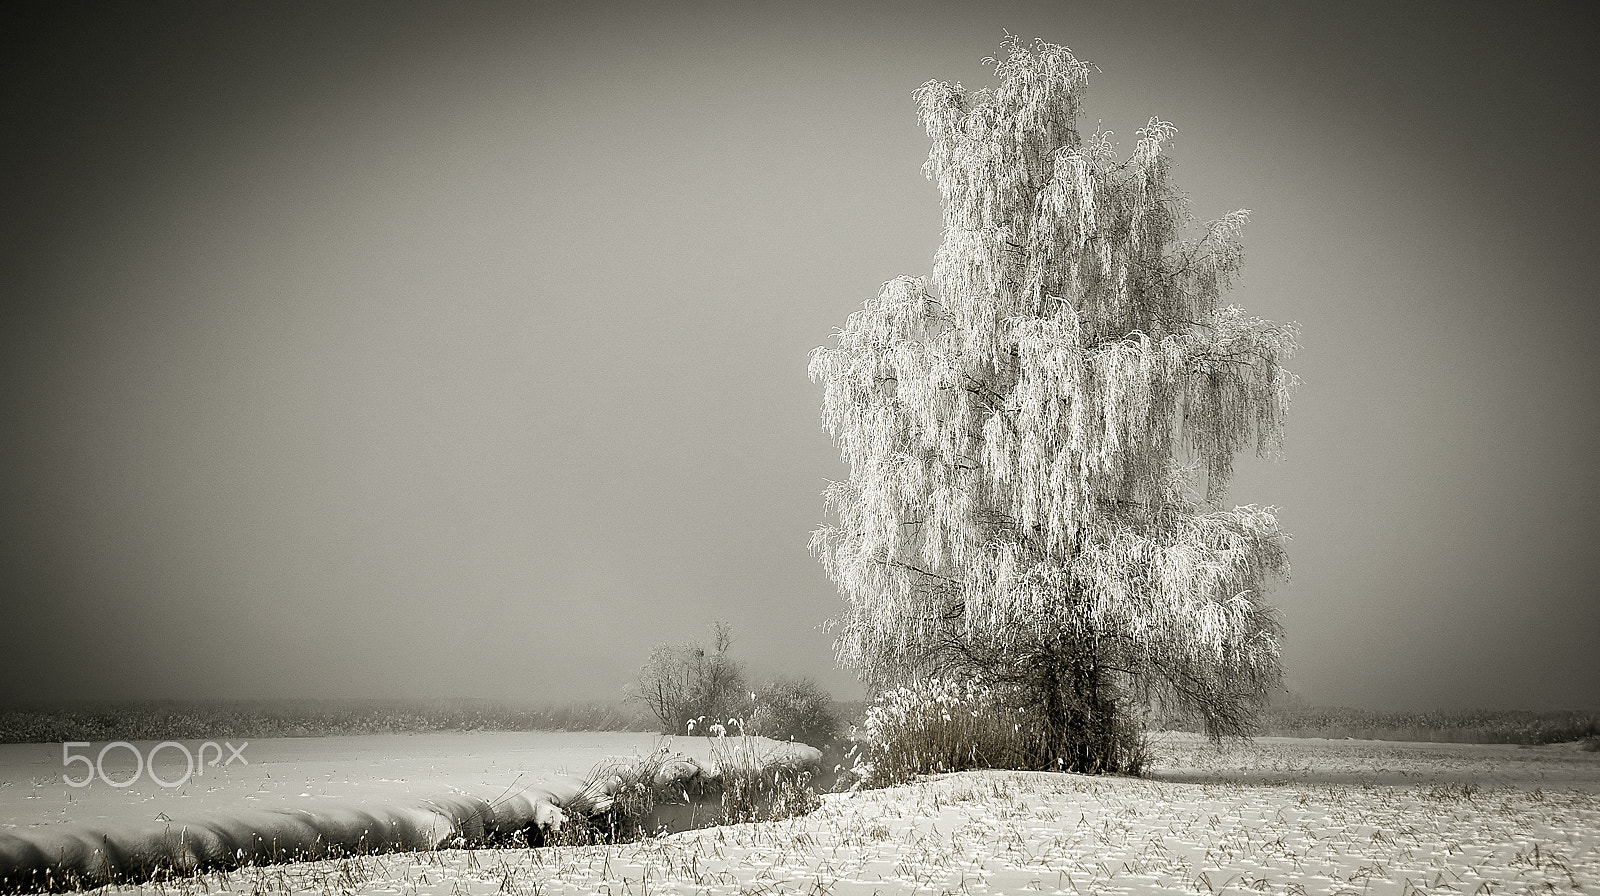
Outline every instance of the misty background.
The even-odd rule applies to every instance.
[[[1593,4],[1125,4],[1068,2],[965,4],[435,4],[277,2],[12,8],[4,16],[0,375],[0,693],[7,701],[141,697],[485,697],[537,702],[618,699],[653,645],[704,637],[712,619],[727,620],[755,676],[812,674],[845,700],[861,696],[820,626],[842,603],[807,547],[826,479],[843,477],[805,361],[885,279],[929,273],[942,224],[910,93],[929,78],[980,85],[1005,32],[1065,44],[1094,65],[1084,131],[1103,123],[1127,149],[1152,115],[1177,123],[1176,174],[1202,219],[1249,207],[1244,277],[1231,299],[1257,316],[1300,323],[1305,344],[1281,462],[1241,461],[1232,499],[1279,506],[1292,541],[1293,580],[1272,595],[1284,615],[1289,684],[1311,702],[1380,708],[1600,708],[1600,474],[1596,474],[1599,88],[1587,61],[1600,16]]]

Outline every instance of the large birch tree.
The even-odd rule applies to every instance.
[[[1237,452],[1276,453],[1293,378],[1280,364],[1297,348],[1294,328],[1250,317],[1221,299],[1241,265],[1244,210],[1197,225],[1171,175],[1172,124],[1152,118],[1124,160],[1104,130],[1081,137],[1078,122],[1090,68],[1064,47],[1011,38],[991,63],[996,85],[978,90],[932,80],[913,94],[932,146],[924,170],[943,198],[944,235],[929,278],[896,278],[849,318],[833,345],[814,350],[808,371],[824,387],[823,418],[851,472],[825,494],[838,523],[817,529],[811,543],[846,601],[835,646],[840,661],[877,686],[938,673],[972,676],[1008,689],[1041,719],[1043,750],[1036,765],[1088,772],[1125,771],[1137,764],[1138,709],[1154,700],[1194,712],[1214,736],[1245,734],[1280,676],[1280,622],[1263,591],[1289,568],[1273,507],[1223,505]]]

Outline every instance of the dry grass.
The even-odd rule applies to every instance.
[[[920,776],[976,768],[1029,768],[1032,757],[1043,751],[1037,716],[1007,704],[998,693],[971,681],[957,682],[944,679],[932,679],[883,693],[866,707],[862,724],[852,731],[850,778],[855,786],[883,787],[915,779]]]

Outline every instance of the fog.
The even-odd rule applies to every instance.
[[[727,620],[755,677],[810,674],[847,699],[861,691],[833,662],[826,622],[843,605],[807,546],[826,480],[844,475],[805,371],[807,355],[889,278],[928,273],[942,225],[910,92],[932,77],[977,85],[1006,31],[1065,44],[1093,64],[1085,126],[1113,129],[1126,147],[1151,115],[1177,123],[1177,177],[1202,217],[1251,208],[1244,277],[1231,299],[1258,316],[1300,323],[1305,344],[1283,460],[1241,462],[1233,500],[1280,506],[1295,572],[1272,596],[1285,615],[1287,678],[1308,701],[1379,708],[1600,708],[1596,321],[1597,87],[1583,60],[1597,21],[1593,6],[1329,5],[1124,5],[1050,2],[747,10],[743,5],[311,4],[148,5],[9,13],[4,79],[4,306],[0,323],[0,671],[9,700],[168,697],[486,697],[539,702],[618,699],[654,644],[703,637],[712,620]]]

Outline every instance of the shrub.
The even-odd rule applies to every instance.
[[[794,740],[820,749],[832,742],[842,726],[832,710],[832,697],[811,677],[787,678],[781,677],[754,693],[754,708],[750,721],[750,732],[776,740]]]
[[[689,721],[702,718],[724,719],[739,715],[747,694],[744,666],[730,656],[731,634],[727,624],[719,622],[713,625],[713,642],[709,649],[697,643],[657,646],[638,674],[636,695],[659,721],[664,734],[685,735]]]

